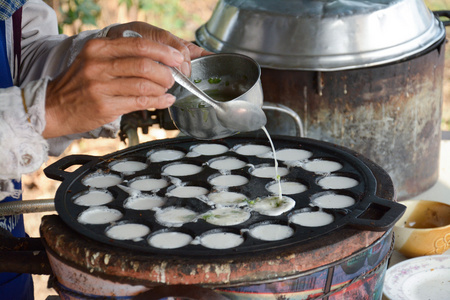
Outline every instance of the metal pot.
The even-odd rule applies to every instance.
[[[298,113],[303,122],[305,136],[342,145],[359,152],[382,166],[392,178],[400,201],[427,190],[437,181],[438,172],[445,41],[445,31],[441,22],[418,0],[358,2],[301,1],[275,1],[268,1],[257,5],[252,1],[226,1],[220,1],[210,20],[197,31],[197,43],[214,52],[228,51],[246,54],[258,61],[262,67],[261,80],[266,101],[283,104]]]
[[[264,67],[280,69],[316,70],[329,71],[365,67],[393,62],[420,52],[442,39],[445,35],[444,27],[427,8],[422,0],[400,0],[356,1],[326,1],[308,0],[304,1],[288,0],[267,0],[262,3],[257,1],[220,0],[209,21],[195,32],[197,41],[202,47],[215,52],[228,52],[245,54],[255,59]]]
[[[260,78],[261,70],[258,64],[252,58],[237,54],[219,54],[198,58],[192,61],[192,67],[191,78],[200,88],[217,100],[230,101],[237,98],[262,106],[263,100],[263,95]],[[177,96],[177,101],[169,109],[170,115],[174,123],[181,132],[195,138],[204,140],[217,139],[230,136],[239,133],[223,126],[217,118],[214,108],[192,97],[192,94],[177,83],[167,92]]]

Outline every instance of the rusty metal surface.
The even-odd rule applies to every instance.
[[[155,255],[150,255],[112,247],[86,238],[78,234],[66,226],[57,215],[44,216],[41,226],[41,235],[50,251],[71,266],[91,274],[117,282],[150,286],[164,284],[177,285],[200,284],[204,286],[222,286],[246,284],[278,279],[296,275],[300,276],[306,272],[334,263],[370,245],[380,238],[386,232],[377,232],[348,229],[316,239],[305,245],[293,248],[287,247],[287,251],[269,252],[262,255],[244,255],[240,257],[231,259],[227,258],[207,259],[199,257],[191,259],[188,254],[182,257]]]
[[[0,272],[24,273],[35,274],[45,274],[47,275],[52,273],[52,271],[45,251],[41,250],[37,251],[0,251]]]
[[[268,69],[263,68],[261,78],[263,86],[265,101],[280,103],[289,107],[298,113],[304,123],[305,136],[338,144],[353,149],[379,164],[392,177],[399,199],[405,199],[429,189],[438,179],[439,148],[441,136],[440,127],[442,108],[442,92],[445,49],[445,42],[443,41],[428,52],[408,60],[378,67],[332,72],[295,71]]]
[[[33,274],[51,274],[51,268],[43,244],[39,238],[17,238],[12,236],[10,232],[0,228],[0,272],[28,273]]]

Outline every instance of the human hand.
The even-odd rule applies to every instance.
[[[87,42],[70,67],[63,73],[48,83],[45,108],[46,112],[46,126],[43,133],[44,138],[49,138],[90,131],[115,120],[122,115],[134,111],[152,108],[162,109],[171,105],[175,100],[175,96],[165,93],[175,83],[169,68],[157,62],[174,67],[180,67],[186,59],[180,51],[169,45],[147,39],[137,38],[118,38],[116,39],[94,39]]]
[[[206,50],[176,36],[167,31],[143,22],[132,22],[130,23],[122,24],[112,27],[108,32],[107,36],[114,38],[122,37],[124,31],[129,30],[137,32],[144,38],[175,48],[183,54],[184,60],[179,69],[187,76],[189,76],[191,71],[191,60],[203,56],[208,55],[213,53]]]

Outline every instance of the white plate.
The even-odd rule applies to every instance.
[[[433,255],[414,258],[397,264],[387,270],[383,290],[385,296],[390,299],[395,300],[439,300],[450,299],[450,255]]]

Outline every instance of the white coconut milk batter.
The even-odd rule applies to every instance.
[[[166,174],[172,176],[188,176],[200,173],[203,169],[202,167],[197,165],[184,163],[175,163],[163,168],[163,174]]]
[[[219,144],[212,144],[206,143],[204,144],[199,144],[194,146],[191,150],[201,155],[210,156],[223,154],[229,150],[225,145]]]
[[[160,211],[155,212],[155,219],[161,224],[168,227],[179,227],[186,223],[193,221],[197,217],[197,213],[189,209],[185,208],[170,207]]]
[[[240,224],[246,221],[250,218],[250,213],[241,209],[224,207],[225,208],[218,208],[205,213],[202,217],[205,221],[211,224],[219,226],[230,226]]]
[[[181,151],[177,150],[167,149],[163,149],[165,150],[158,150],[150,153],[149,157],[151,162],[157,162],[172,161],[180,159],[184,157],[185,153]]]
[[[254,204],[252,204],[252,209],[263,215],[272,216],[278,216],[290,210],[295,206],[296,202],[291,198],[284,196],[280,199],[278,196],[273,196],[255,200]]]
[[[89,224],[96,225],[110,223],[121,219],[123,215],[120,211],[103,206],[97,206],[95,207],[91,207],[81,213],[78,217],[78,222],[84,224]]]
[[[166,187],[170,184],[167,180],[163,179],[153,178],[144,177],[132,181],[130,182],[129,187],[137,190],[144,191],[153,191],[161,189]]]
[[[271,149],[267,146],[263,145],[249,144],[245,144],[247,145],[239,145],[235,148],[235,152],[241,155],[248,156],[259,156],[266,153],[269,153]]]
[[[307,159],[313,155],[313,153],[309,151],[301,149],[283,149],[276,151],[276,156],[278,160],[283,161],[290,161],[297,160],[295,161],[303,160]]]
[[[343,167],[340,163],[332,161],[326,160],[314,160],[310,162],[309,162],[304,165],[304,169],[316,173],[329,173],[334,172],[341,169]]]
[[[331,215],[327,213],[319,211],[314,211],[316,212],[303,212],[297,213],[291,216],[290,221],[293,223],[306,227],[316,227],[328,225],[334,221],[334,217]]]
[[[285,225],[275,224],[264,224],[262,225],[256,226],[250,229],[249,234],[257,239],[265,241],[276,241],[286,239],[290,237],[294,234],[294,230],[290,227]]]
[[[312,205],[323,208],[337,209],[351,206],[355,203],[355,199],[351,197],[346,195],[332,194],[326,194],[316,198],[312,201]]]
[[[246,166],[246,163],[236,158],[232,157],[223,157],[221,158],[215,159],[211,161],[210,160],[209,166],[214,169],[223,170],[234,170],[242,168]]]
[[[251,175],[261,178],[271,178],[275,179],[277,178],[277,174],[281,177],[286,175],[290,172],[287,168],[281,167],[276,168],[273,166],[260,166],[262,167],[257,167],[251,171]]]
[[[200,244],[207,248],[214,249],[227,249],[236,247],[240,245],[244,242],[244,238],[240,235],[228,232],[216,232],[208,234],[202,236],[200,240]]]
[[[285,195],[292,195],[296,194],[301,193],[307,190],[306,186],[298,182],[295,182],[281,181],[280,186],[281,184],[282,193]],[[274,183],[268,185],[267,188],[268,191],[275,195],[279,193],[278,183],[274,182]]]
[[[317,183],[321,186],[326,189],[344,189],[351,188],[358,185],[359,183],[358,181],[352,178],[341,176],[328,176],[321,179]]]
[[[74,203],[81,206],[96,206],[103,205],[109,203],[114,200],[113,196],[109,192],[100,190],[91,190],[86,193],[82,194],[76,198],[74,199]]]
[[[147,166],[147,164],[142,162],[134,161],[121,161],[110,165],[111,170],[112,170],[126,174],[132,174],[138,171],[144,170]]]
[[[220,175],[210,179],[210,184],[217,186],[229,187],[240,186],[244,185],[248,183],[248,179],[246,177],[239,175]]]
[[[204,195],[208,194],[209,191],[206,188],[197,186],[181,186],[171,189],[168,193],[168,195],[180,198],[195,198]]]
[[[184,233],[178,232],[162,232],[151,236],[148,240],[148,243],[152,246],[156,248],[165,249],[174,249],[183,247],[189,244],[194,239],[189,235]]]
[[[246,201],[247,197],[243,194],[234,192],[223,191],[221,192],[212,193],[208,195],[208,199],[218,205],[228,206],[233,205],[237,205],[242,203],[246,203]]]
[[[121,177],[116,175],[110,174],[90,174],[82,181],[84,185],[96,188],[105,188],[109,187],[114,186],[121,183],[122,181]]]
[[[112,226],[107,229],[105,233],[110,238],[118,240],[131,240],[138,241],[143,237],[150,233],[150,229],[146,226],[141,224],[128,223],[122,224]]]
[[[165,199],[156,195],[150,195],[140,194],[142,195],[133,196],[126,199],[124,203],[124,207],[129,209],[138,210],[150,210],[157,207],[161,207],[165,202]]]

